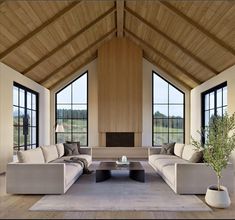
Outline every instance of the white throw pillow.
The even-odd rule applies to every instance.
[[[185,145],[183,150],[182,157],[182,158],[186,160],[190,160],[190,159],[197,150],[196,150],[195,146],[191,145]]]
[[[41,163],[45,163],[44,157],[41,148],[37,148],[35,149],[24,151],[18,151],[17,154],[18,159],[19,163],[34,163],[36,164]]]
[[[63,143],[58,143],[60,144],[56,144],[57,149],[58,153],[58,157],[60,158],[61,157],[64,155],[64,147]]]
[[[182,157],[182,153],[185,145],[186,144],[176,143],[174,147],[174,154],[179,157]]]
[[[56,145],[49,145],[47,146],[43,146],[41,147],[44,157],[46,163],[47,163],[58,158],[58,153]]]

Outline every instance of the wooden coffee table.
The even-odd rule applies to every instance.
[[[125,170],[129,172],[129,177],[134,180],[141,182],[145,182],[145,171],[143,167],[140,162],[130,162],[130,164],[128,165],[117,165],[116,162],[100,162],[100,163],[97,169],[96,170],[96,182],[101,182],[106,180],[110,178],[111,176],[111,171],[114,170]]]

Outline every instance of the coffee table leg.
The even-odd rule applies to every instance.
[[[111,176],[111,171],[109,170],[96,170],[96,182],[101,182],[106,180],[110,178]]]
[[[141,182],[145,182],[145,171],[143,170],[130,170],[129,175],[130,178],[137,181]]]

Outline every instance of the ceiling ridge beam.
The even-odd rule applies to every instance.
[[[128,34],[136,39],[143,45],[148,48],[161,58],[169,63],[179,70],[180,70],[180,72],[184,74],[184,75],[192,80],[198,85],[202,83],[201,81],[197,79],[192,75],[188,72],[173,61],[168,57],[157,50],[152,46],[147,43],[147,42],[140,38],[132,32],[128,30],[125,28],[124,27],[124,31]]]
[[[179,43],[167,35],[152,24],[151,23],[147,21],[142,17],[138,14],[129,8],[125,7],[125,11],[129,13],[130,14],[135,17],[147,26],[156,32],[171,43],[172,44],[177,47],[185,54],[189,57],[194,60],[202,66],[211,72],[215,75],[219,74],[219,72],[217,70],[206,63],[199,58],[187,49],[179,44]]]
[[[116,14],[117,30],[117,37],[123,37],[123,33],[124,21],[124,0],[116,0]]]
[[[144,55],[143,57],[151,63],[153,64],[158,68],[164,72],[177,81],[181,84],[186,88],[189,90],[190,90],[193,88],[187,84],[186,83],[182,81],[173,74],[167,70],[162,66],[155,61],[144,54]]]
[[[80,65],[74,70],[62,78],[60,79],[56,82],[51,85],[48,89],[50,90],[56,87],[60,82],[65,80],[75,73],[88,64],[93,61],[97,58],[97,55],[95,55],[87,59],[86,60],[86,61]]]
[[[81,2],[82,2],[81,0],[79,1],[75,1],[70,4],[62,10],[60,11],[51,18],[46,21],[41,25],[31,32],[24,37],[20,40],[18,41],[9,48],[4,51],[0,54],[0,61],[2,61],[3,60],[18,48],[24,44],[26,42],[36,35],[45,28],[51,24],[64,15],[71,10]]]
[[[37,83],[42,84],[43,84],[47,81],[52,77],[54,76],[60,71],[71,63],[75,61],[78,58],[84,54],[92,48],[94,47],[101,42],[107,38],[107,37],[116,32],[116,28],[113,28],[113,29],[94,42],[87,47],[79,53],[56,69],[51,73],[39,82]]]
[[[79,36],[81,35],[93,26],[95,25],[106,17],[110,15],[116,10],[115,6],[113,7],[107,11],[91,22],[76,33],[59,45],[47,54],[30,66],[26,69],[24,70],[22,74],[27,76],[27,74],[43,62],[57,52],[68,44]]]
[[[235,55],[235,50],[232,48],[226,43],[222,40],[218,38],[214,35],[212,34],[202,26],[200,25],[189,17],[184,14],[172,5],[166,1],[161,0],[157,1],[163,6],[170,12],[174,15],[178,16],[179,17],[195,28],[210,40],[214,41],[214,42],[225,50],[230,52],[234,57]]]

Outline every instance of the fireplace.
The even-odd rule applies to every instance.
[[[107,132],[106,135],[106,147],[134,147],[134,132]]]

